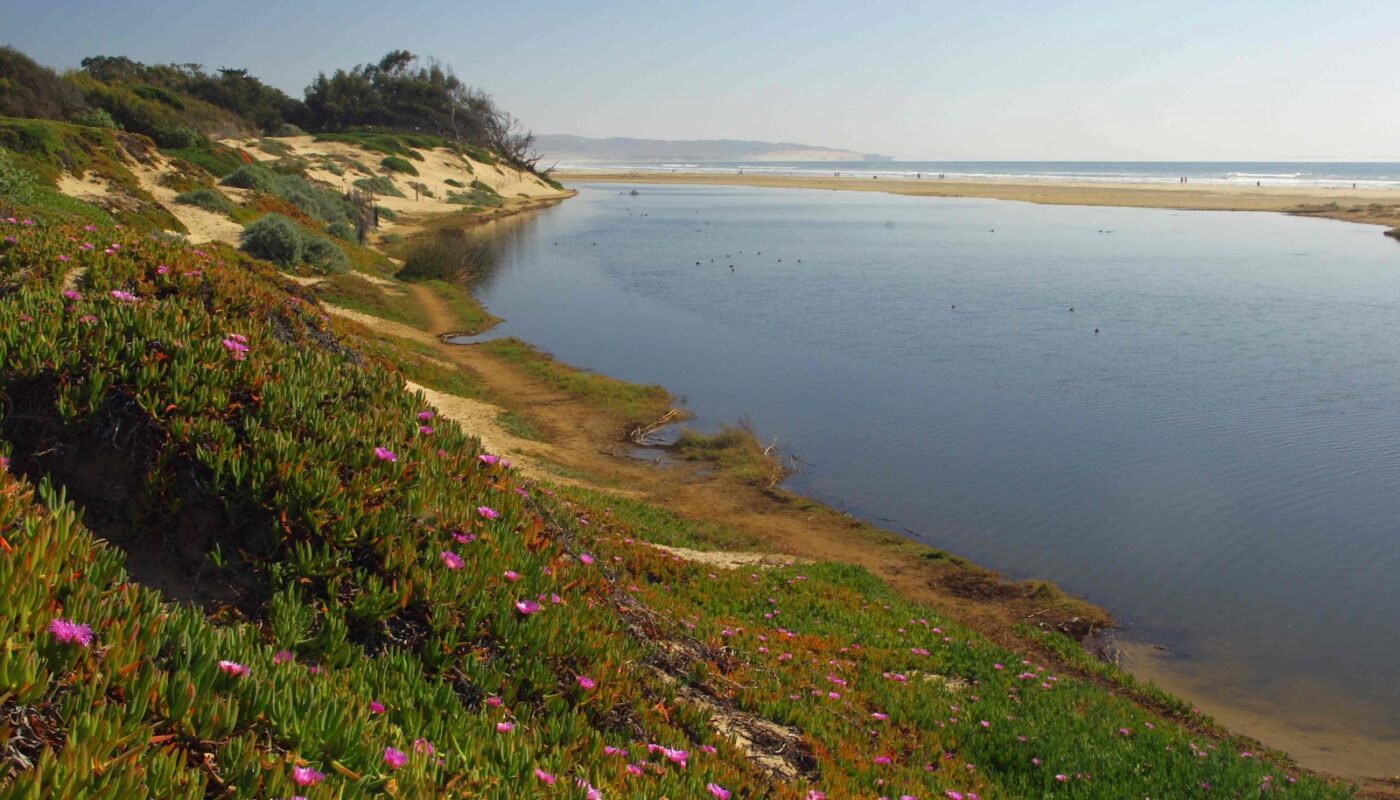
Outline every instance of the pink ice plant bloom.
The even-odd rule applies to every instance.
[[[540,768],[536,767],[534,770],[535,777],[543,783],[550,786],[554,785],[556,781],[556,777]]]
[[[430,426],[425,425],[421,425],[418,429],[421,435],[431,435],[435,430]]]
[[[371,700],[369,703],[369,709],[372,714],[381,714],[385,712],[385,706],[376,700]]]
[[[507,570],[503,573],[503,577],[510,582],[515,582],[522,578],[520,574],[512,570]]]
[[[122,302],[133,303],[138,302],[138,297],[130,293],[119,290],[112,290],[109,295],[115,299]]]
[[[392,747],[385,747],[383,754],[383,760],[390,768],[395,769],[401,768],[407,763],[408,759],[407,755],[403,752]]]
[[[444,564],[448,569],[455,570],[460,569],[464,566],[464,562],[462,558],[456,554],[450,551],[445,550],[440,553],[440,557]]]
[[[418,413],[416,416],[419,421],[428,422],[434,418],[434,412],[430,410],[425,410]]]
[[[63,297],[71,301],[78,301],[82,299],[82,297],[80,293],[74,290],[65,290],[61,293]]]
[[[585,565],[590,565],[594,563],[594,560],[592,556],[586,553],[578,555],[578,560]]]
[[[278,665],[292,661],[294,657],[292,652],[284,649],[275,652],[272,660],[274,665]]]
[[[731,792],[725,789],[718,784],[712,782],[707,784],[706,789],[711,795],[719,800],[728,800],[731,796]]]
[[[578,686],[586,691],[592,691],[596,686],[596,682],[587,676],[579,675],[576,678],[576,682]]]
[[[499,460],[497,456],[489,454],[481,454],[479,457],[479,461],[489,466],[492,466],[497,464]]]
[[[392,463],[397,461],[397,457],[395,453],[388,449],[383,447],[375,447],[374,454],[377,459],[387,461]]]
[[[496,724],[495,727],[497,733],[507,733],[512,731],[514,727],[513,723],[505,721]]]
[[[538,612],[541,607],[537,602],[528,599],[515,602],[515,608],[522,614],[527,616]]]
[[[477,508],[478,514],[485,519],[494,520],[499,518],[500,514],[495,510],[487,506],[481,506]]]
[[[250,673],[250,669],[246,666],[230,660],[220,660],[218,663],[218,669],[226,674],[236,677],[245,677]]]
[[[300,786],[312,786],[318,784],[326,778],[325,774],[310,767],[297,766],[293,768],[293,782]]]
[[[222,346],[231,356],[235,360],[241,361],[246,358],[249,348],[246,343],[246,338],[237,334],[231,334],[222,339]]]
[[[74,622],[55,617],[49,625],[49,631],[59,642],[67,644],[77,644],[85,648],[90,647],[92,640],[92,632],[89,625]]]

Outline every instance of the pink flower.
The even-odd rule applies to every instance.
[[[803,800],[826,800],[826,796],[823,792],[813,789],[806,794]]]
[[[514,726],[511,722],[503,721],[496,724],[495,727],[497,733],[507,733],[513,730]]]
[[[540,610],[540,606],[537,602],[530,600],[521,600],[514,603],[516,609],[522,614],[527,616],[535,613]]]
[[[310,767],[297,766],[293,768],[293,781],[299,786],[312,786],[317,784],[325,779],[326,775]]]
[[[533,770],[536,778],[545,784],[551,786],[555,784],[556,780],[555,776],[537,767]]]
[[[445,566],[449,569],[454,570],[460,569],[464,566],[464,562],[462,558],[456,554],[450,551],[445,550],[440,553],[440,557]]]
[[[381,460],[392,462],[396,462],[397,458],[396,454],[384,447],[375,447],[374,452],[375,457]]]
[[[595,681],[583,675],[576,676],[576,682],[584,691],[590,691],[594,689],[596,685]]]
[[[666,759],[678,765],[683,768],[687,767],[688,752],[683,750],[666,748],[661,748],[662,753]]]
[[[493,707],[500,707],[504,704],[500,696],[490,695],[485,700],[486,705]]]
[[[515,572],[511,570],[507,570],[503,573],[503,577],[507,580],[511,582],[516,582],[521,578],[520,574]]]
[[[50,633],[61,643],[69,644],[75,643],[85,648],[91,646],[92,636],[90,625],[77,623],[60,618],[56,618],[51,621],[49,628]]]
[[[218,669],[226,674],[236,677],[242,677],[247,676],[250,672],[249,668],[236,662],[228,660],[220,660],[218,663]]]
[[[109,293],[111,297],[119,301],[129,303],[134,303],[138,301],[138,298],[134,295],[124,291],[117,290],[113,290]]]
[[[381,703],[376,700],[371,700],[369,703],[369,709],[372,714],[381,714],[385,712],[385,708]]]
[[[279,650],[274,655],[272,660],[274,665],[279,665],[293,660],[293,654],[288,650]]]
[[[390,768],[395,769],[401,768],[407,763],[408,759],[407,755],[401,751],[391,747],[385,747],[383,754],[383,760]]]
[[[615,746],[608,745],[603,748],[606,756],[625,756],[627,752],[624,748],[615,747]]]
[[[478,456],[480,462],[489,466],[492,466],[497,464],[499,460],[497,456],[489,454],[482,454]]]
[[[949,800],[964,800],[963,794],[952,790],[946,790],[945,793],[945,797]]]
[[[878,756],[874,758],[874,763],[878,765],[888,765],[892,763],[892,759],[887,756]]]
[[[889,717],[887,714],[880,712],[873,712],[871,715],[872,718],[878,721],[887,721]]]
[[[487,506],[481,506],[476,509],[478,513],[482,518],[494,520],[500,517],[499,512]]]
[[[719,800],[729,800],[732,793],[716,783],[708,783],[706,787],[707,790],[711,795]]]
[[[433,428],[429,426],[425,425],[421,425],[418,430],[421,435],[431,435],[433,432]]]
[[[643,774],[643,771],[640,765],[633,763],[629,763],[626,767],[626,771],[633,776],[639,776]]]
[[[416,416],[419,421],[426,422],[432,420],[434,417],[434,412],[430,410],[425,410],[418,413]]]
[[[578,555],[578,560],[585,565],[590,565],[594,563],[594,560],[592,556],[586,553]]]
[[[222,340],[222,345],[234,360],[240,361],[245,360],[249,349],[247,345],[230,336]]]
[[[422,755],[431,755],[435,752],[433,746],[424,738],[420,738],[415,740],[413,747],[415,753]]]
[[[81,295],[79,292],[72,290],[65,290],[61,293],[63,297],[71,301],[77,301],[82,299]]]
[[[453,539],[462,544],[470,544],[476,540],[476,535],[471,533],[463,533],[455,531],[452,534]]]
[[[1067,782],[1069,778],[1066,774],[1060,773],[1054,776],[1056,781],[1061,782]]]

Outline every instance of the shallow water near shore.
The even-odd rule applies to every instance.
[[[1295,754],[1307,766],[1378,775],[1400,774],[1400,359],[1400,247],[1370,226],[1269,214],[1046,206],[996,201],[733,187],[637,186],[583,186],[578,197],[505,229],[496,237],[496,265],[475,289],[490,311],[506,320],[492,335],[517,335],[576,365],[631,381],[662,384],[686,401],[701,429],[746,416],[803,464],[787,486],[860,517],[1017,577],[1043,577],[1112,611],[1123,623],[1130,666],[1182,692],[1209,714]]]

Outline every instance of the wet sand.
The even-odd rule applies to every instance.
[[[627,172],[578,171],[556,173],[553,177],[567,184],[591,182],[624,183],[729,185],[816,190],[875,191],[916,196],[985,198],[1062,205],[1112,206],[1194,210],[1283,212],[1395,227],[1400,226],[1400,189],[1339,189],[1308,187],[1257,187],[1214,184],[1160,184],[1033,181],[952,181],[933,178],[915,179],[798,176],[767,173]]]

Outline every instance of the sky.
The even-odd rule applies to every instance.
[[[478,3],[407,0],[204,3],[193,0],[46,0],[0,16],[0,40],[57,69],[75,67],[88,54],[125,55],[140,61],[242,67],[297,96],[318,72],[370,61],[399,48],[440,59],[538,133],[683,139],[741,138],[832,146],[905,158],[939,160],[1400,160],[1400,61],[1393,34],[1400,26],[1400,2],[1278,0],[1001,2],[766,0],[704,2],[565,0]]]

